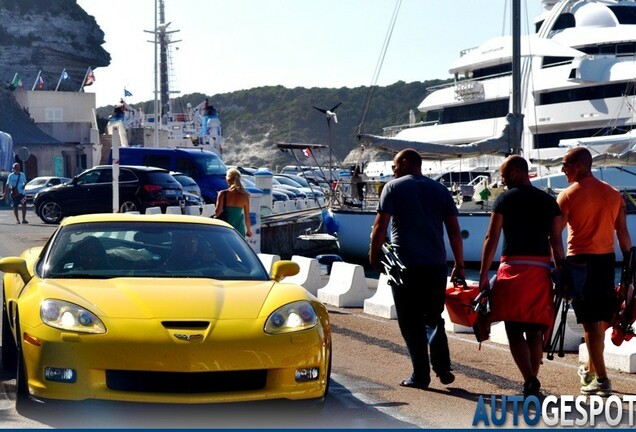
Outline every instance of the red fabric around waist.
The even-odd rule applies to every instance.
[[[551,261],[550,257],[530,256],[510,256],[501,258],[501,263],[497,272],[497,277],[491,297],[491,307],[490,322],[509,321],[543,324],[550,329],[554,323],[553,287],[549,268],[544,266]],[[526,263],[514,263],[520,261],[536,262],[538,264]]]

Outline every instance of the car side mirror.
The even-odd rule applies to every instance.
[[[0,271],[7,273],[19,274],[26,285],[30,281],[33,276],[28,270],[26,262],[23,258],[15,257],[9,257],[0,259]]]
[[[298,274],[300,270],[300,266],[296,262],[289,260],[281,260],[274,263],[272,267],[271,277],[274,281],[279,282],[285,277],[292,276]]]

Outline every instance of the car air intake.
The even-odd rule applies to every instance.
[[[109,389],[121,391],[156,393],[208,393],[229,392],[250,391],[264,389],[267,379],[267,370],[260,370],[209,372],[160,372],[138,371],[106,370],[106,384]]]
[[[210,323],[207,321],[163,321],[162,324],[166,329],[186,329],[199,330],[203,330],[207,329]]]

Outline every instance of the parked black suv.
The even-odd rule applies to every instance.
[[[102,165],[87,170],[76,176],[69,183],[47,188],[39,192],[34,198],[34,209],[37,215],[46,223],[58,223],[66,216],[95,213],[109,213],[113,211],[112,198],[112,165]],[[168,171],[160,168],[136,166],[120,166],[119,187],[120,212],[138,211],[143,214],[148,207],[161,207],[164,213],[167,206],[178,206],[183,204],[182,186],[170,175]]]

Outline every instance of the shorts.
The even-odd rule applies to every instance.
[[[12,206],[15,210],[16,209],[22,204],[26,204],[26,199],[24,194],[19,194],[18,197],[12,197]]]
[[[618,300],[615,289],[615,253],[608,254],[584,254],[566,257],[568,261],[586,264],[586,278],[582,290],[582,300],[572,301],[572,304],[578,323],[607,322],[611,321],[619,306]]]

